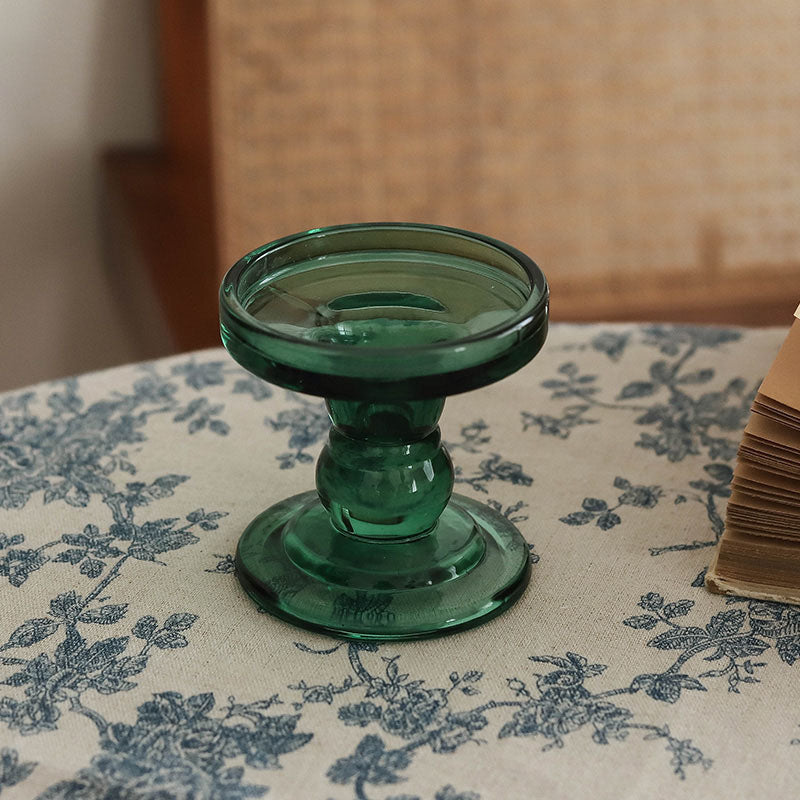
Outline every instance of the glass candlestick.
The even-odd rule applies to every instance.
[[[278,617],[316,631],[357,639],[407,639],[437,635],[477,624],[500,613],[521,595],[529,579],[528,548],[518,529],[489,506],[452,492],[455,473],[437,427],[446,396],[484,386],[511,374],[532,359],[545,341],[548,324],[548,289],[544,275],[528,257],[508,245],[474,233],[431,225],[389,223],[348,225],[308,231],[273,242],[246,255],[225,275],[220,294],[221,335],[232,358],[261,379],[293,390],[325,397],[333,427],[316,465],[316,488],[274,504],[255,518],[242,534],[236,554],[237,577],[257,604]]]

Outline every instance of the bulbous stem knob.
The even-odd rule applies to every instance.
[[[334,525],[341,532],[360,538],[395,542],[415,538],[432,530],[452,495],[454,476],[452,462],[442,443],[438,423],[444,404],[444,399],[371,403],[357,400],[328,400],[327,405],[333,425],[328,440],[317,463],[316,480],[318,494]]]

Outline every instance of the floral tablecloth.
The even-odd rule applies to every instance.
[[[324,404],[256,381],[218,349],[120,368],[0,396],[0,793],[7,798],[252,798],[475,800],[479,798],[782,798],[800,795],[800,608],[710,595],[702,579],[721,531],[735,453],[753,395],[787,331],[651,326],[559,326],[554,327],[543,351],[529,366],[499,384],[448,400],[441,426],[458,469],[456,490],[487,501],[516,523],[529,542],[534,575],[525,596],[508,613],[474,630],[435,640],[412,643],[347,643],[308,633],[260,613],[237,584],[232,558],[238,535],[256,513],[282,497],[313,487],[313,463],[329,426]],[[378,613],[351,597],[354,613]]]

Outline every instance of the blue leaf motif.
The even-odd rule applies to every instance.
[[[726,484],[730,483],[733,477],[733,471],[730,465],[722,463],[713,463],[705,466],[704,469],[709,475],[717,481],[723,484]]]
[[[604,531],[609,530],[617,525],[621,523],[621,519],[615,512],[608,511],[597,517],[596,525]]]
[[[111,662],[126,649],[129,637],[125,636],[121,637],[110,637],[96,642],[86,650],[85,659],[80,666],[86,672],[90,672],[102,668]]]
[[[57,646],[54,655],[55,666],[60,669],[73,669],[80,672],[82,666],[86,665],[86,642],[83,637],[73,626],[67,628],[65,639]]]
[[[596,517],[592,512],[584,511],[576,511],[578,512],[573,512],[564,517],[559,518],[559,521],[572,526],[577,526],[584,525],[592,521]]]
[[[155,635],[152,640],[153,645],[161,649],[171,649],[182,648],[188,646],[188,640],[181,634],[174,630],[162,630]]]
[[[189,613],[175,613],[168,617],[165,622],[165,627],[177,631],[189,629],[197,620],[197,616]]]
[[[204,715],[209,713],[215,707],[215,699],[213,693],[204,693],[192,696],[186,699],[186,708],[194,715]]]
[[[362,739],[353,755],[338,759],[329,769],[326,774],[333,783],[342,784],[358,781],[380,785],[397,783],[402,779],[398,772],[407,768],[411,762],[411,753],[401,750],[386,750],[383,740],[377,735],[368,735]]]
[[[691,584],[692,587],[697,588],[702,588],[705,584],[705,578],[708,568],[706,567],[698,573],[698,574],[694,579]]]
[[[663,650],[684,650],[701,646],[714,644],[706,631],[700,628],[687,626],[668,630],[656,636],[647,643],[648,646]]]
[[[709,368],[705,368],[683,375],[677,379],[677,383],[686,384],[696,384],[705,383],[712,379],[715,373],[713,369]]]
[[[29,776],[37,765],[38,762],[20,762],[17,750],[12,748],[4,747],[0,750],[0,791],[2,791],[2,787],[10,787],[19,784]]]
[[[721,651],[726,655],[733,659],[746,657],[760,654],[770,648],[770,644],[752,635],[745,635],[743,636],[735,637],[719,644]]]
[[[173,421],[185,421],[187,420],[207,404],[206,398],[196,398],[189,403],[186,408],[180,411],[173,417]]]
[[[86,550],[73,548],[62,552],[52,560],[57,563],[68,563],[74,565],[82,561],[86,554]]]
[[[106,625],[115,623],[123,618],[127,610],[128,604],[108,604],[96,609],[84,611],[78,618],[79,621],[87,623],[94,623]]]
[[[675,372],[675,368],[667,362],[662,360],[660,360],[652,363],[649,369],[650,376],[656,383],[668,385],[674,377]]]
[[[199,541],[198,537],[184,530],[173,530],[177,519],[172,518],[146,522],[141,526],[134,527],[131,546],[128,551],[129,555],[137,560],[150,561],[156,561],[156,555],[175,550]]]
[[[382,713],[381,708],[373,702],[366,701],[358,703],[345,705],[340,708],[337,713],[338,717],[345,725],[352,726],[364,727],[373,722],[380,720]]]
[[[31,681],[30,675],[26,672],[16,672],[18,673],[13,673],[2,681],[0,681],[3,685],[20,686]]]
[[[146,493],[149,498],[156,499],[160,499],[174,495],[174,490],[181,484],[188,480],[188,475],[169,474],[160,477],[153,481],[146,489]]]
[[[206,417],[198,417],[190,422],[188,429],[189,434],[193,434],[201,430],[207,426],[208,420]]]
[[[706,626],[706,630],[709,636],[717,638],[718,637],[730,636],[736,633],[741,629],[745,619],[745,612],[741,609],[731,609],[715,614]]]
[[[606,502],[604,500],[596,498],[590,498],[588,497],[583,500],[582,506],[585,511],[594,512],[601,512],[606,511],[608,507]]]
[[[637,381],[628,384],[623,387],[618,396],[619,400],[639,398],[650,396],[655,392],[658,387],[654,382]]]
[[[657,626],[660,620],[656,617],[651,615],[640,615],[627,618],[622,623],[634,629],[644,629],[649,630]]]
[[[45,618],[37,618],[28,620],[12,632],[7,642],[1,649],[7,649],[13,647],[29,647],[47,638],[55,633],[58,628],[58,624],[51,619]]]
[[[155,617],[148,615],[139,619],[132,629],[132,633],[138,638],[146,640],[150,638],[158,627],[157,621]]]
[[[680,697],[682,689],[705,691],[707,690],[698,679],[688,675],[677,673],[663,673],[661,674],[643,674],[636,677],[631,684],[631,689],[635,691],[644,690],[647,695],[659,701],[674,704]]]
[[[686,599],[666,604],[663,608],[662,612],[665,618],[670,619],[681,616],[687,615],[694,606],[694,601]]]
[[[16,588],[22,586],[31,573],[41,568],[48,560],[47,556],[37,550],[12,548],[8,550],[5,556],[0,559],[0,576],[7,576],[10,584]]]
[[[209,429],[213,432],[219,435],[226,435],[230,432],[230,428],[227,423],[220,419],[213,419],[209,421]]]

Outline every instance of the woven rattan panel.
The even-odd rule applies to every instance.
[[[273,237],[314,226],[366,219],[422,220],[477,229],[515,243],[532,254],[552,276],[575,280],[693,272],[710,280],[757,268],[797,269],[800,239],[800,4],[786,0],[627,1],[561,0],[428,0],[311,2],[307,0],[215,0],[211,2],[213,114],[223,264]]]

